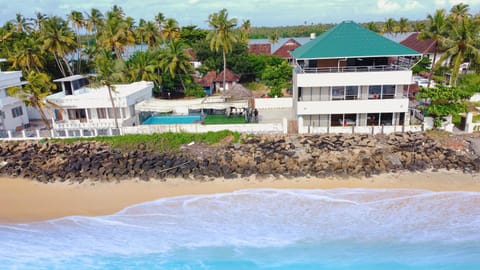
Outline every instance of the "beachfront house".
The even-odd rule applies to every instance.
[[[7,88],[15,86],[20,86],[26,83],[21,80],[22,75],[22,71],[5,71],[7,72],[0,71],[0,130],[21,130],[29,126],[29,120],[26,107],[24,103],[17,98],[8,95]]]
[[[223,70],[216,76],[215,81],[215,89],[221,92],[231,89],[234,85],[240,81],[240,75],[237,74],[233,72],[229,69],[227,68],[225,71],[225,87],[223,84],[224,76],[224,72]]]
[[[292,59],[291,52],[301,46],[301,45],[299,42],[292,38],[290,38],[283,44],[274,52],[273,51],[273,55],[279,57],[283,59],[286,59],[290,63]]]
[[[345,21],[324,33],[312,41],[298,48],[292,52],[293,60],[295,65],[293,73],[293,113],[298,120],[299,130],[309,132],[335,132],[335,127],[348,127],[350,132],[352,129],[363,127],[401,126],[409,124],[409,101],[407,97],[408,88],[412,80],[412,72],[409,68],[421,54],[413,50],[379,35],[351,21]],[[403,91],[406,85],[407,91]]]
[[[112,106],[107,87],[104,86],[97,88],[90,87],[87,78],[81,75],[74,75],[63,78],[54,80],[60,92],[48,96],[46,99],[58,105],[60,109],[55,110],[54,127],[59,129],[66,128],[102,128],[115,127],[115,112]],[[120,127],[138,124],[135,109],[136,104],[152,97],[153,82],[141,81],[129,84],[115,85],[112,93],[117,115],[118,123]]]

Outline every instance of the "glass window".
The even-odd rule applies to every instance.
[[[353,100],[358,98],[358,86],[347,86],[346,89],[346,95],[345,99],[349,100]]]
[[[106,113],[106,109],[104,108],[97,108],[97,115],[98,119],[106,119],[107,117]]]
[[[345,87],[340,87],[336,86],[338,87],[332,87],[332,100],[344,100],[345,98]]]
[[[15,118],[23,115],[23,111],[21,106],[17,107],[11,109],[12,117]]]
[[[344,126],[356,126],[356,121],[357,115],[355,114],[345,114],[344,119]]]
[[[381,123],[381,125],[385,125],[389,126],[393,125],[393,113],[382,113],[380,117]]]
[[[368,114],[367,115],[367,125],[370,126],[378,126],[379,124],[380,118],[380,114],[378,113],[370,113]]]
[[[344,115],[342,114],[332,114],[331,117],[331,126],[335,127],[336,126],[343,126],[344,124]]]
[[[368,99],[380,99],[381,97],[381,89],[382,89],[381,85],[371,85],[370,87],[369,85]]]
[[[383,89],[382,99],[393,99],[395,96],[395,90],[396,86],[394,85],[385,85],[384,84]]]

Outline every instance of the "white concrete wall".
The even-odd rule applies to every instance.
[[[402,70],[398,71],[389,71],[367,72],[343,72],[337,73],[333,72],[317,73],[293,73],[296,78],[296,87],[308,87],[331,86],[345,86],[368,85],[406,85],[411,84],[412,72],[411,70]]]
[[[480,102],[480,93],[475,93],[470,99],[471,102]]]
[[[293,104],[293,98],[291,97],[284,97],[282,98],[256,98],[255,101],[255,108],[260,109],[269,109],[288,108],[292,108]]]
[[[213,125],[191,124],[163,125],[143,125],[132,127],[122,127],[123,134],[150,134],[154,133],[175,132],[180,132],[205,133],[211,131],[215,131],[228,130],[240,132],[245,133],[283,133],[284,129],[282,123],[268,123],[264,124],[243,124],[221,125]]]
[[[0,129],[10,130],[14,130],[17,128],[23,128],[23,126],[29,123],[29,121],[27,109],[24,103],[19,101],[14,103],[10,103],[7,105],[3,106],[1,110],[2,110],[5,115],[5,119],[3,119],[3,127],[0,127]],[[22,109],[23,114],[20,116],[14,118],[12,114],[12,109],[20,106]]]
[[[327,101],[319,101],[297,102],[297,114],[300,115],[329,114],[356,113],[376,113],[399,112],[408,112],[408,99],[404,99],[364,100],[349,100]]]
[[[418,125],[413,125],[409,126],[374,126],[352,127],[319,127],[299,126],[299,134],[326,134],[328,133],[339,134],[387,134],[399,132],[419,132],[423,131],[422,126]]]
[[[20,85],[22,75],[21,71],[8,71],[4,72],[0,72],[0,88],[5,88],[17,85]]]

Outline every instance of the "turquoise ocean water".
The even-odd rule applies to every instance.
[[[132,206],[112,215],[97,217],[83,217],[77,216],[26,224],[0,224],[0,269],[359,269],[480,269],[480,193],[460,192],[433,192],[417,190],[376,190],[360,189],[304,190],[251,189],[222,194],[178,197],[163,199]]]

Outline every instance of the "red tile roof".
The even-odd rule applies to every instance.
[[[435,45],[434,41],[431,39],[423,40],[419,40],[418,37],[419,33],[412,33],[412,34],[399,43],[403,45],[421,53],[426,54],[430,53],[434,53],[434,49]]]
[[[240,79],[240,75],[233,73],[231,70],[227,69],[226,70],[226,74],[225,78],[226,82],[238,82]],[[223,82],[223,69],[222,72],[216,76],[215,82]]]
[[[196,77],[195,82],[203,87],[209,87],[214,83],[216,76],[216,72],[214,71],[210,71],[201,78],[197,78]]]
[[[185,54],[186,54],[190,57],[190,61],[196,61],[197,57],[196,56],[196,52],[191,48],[186,49],[184,50]]]
[[[290,55],[290,51],[292,51],[301,46],[301,44],[294,39],[292,39],[292,38],[288,40],[272,54],[281,58],[288,59],[293,57]]]
[[[249,48],[249,53],[256,54],[265,54],[270,55],[271,53],[271,44],[269,43],[265,43],[263,44],[250,44],[248,50]]]

